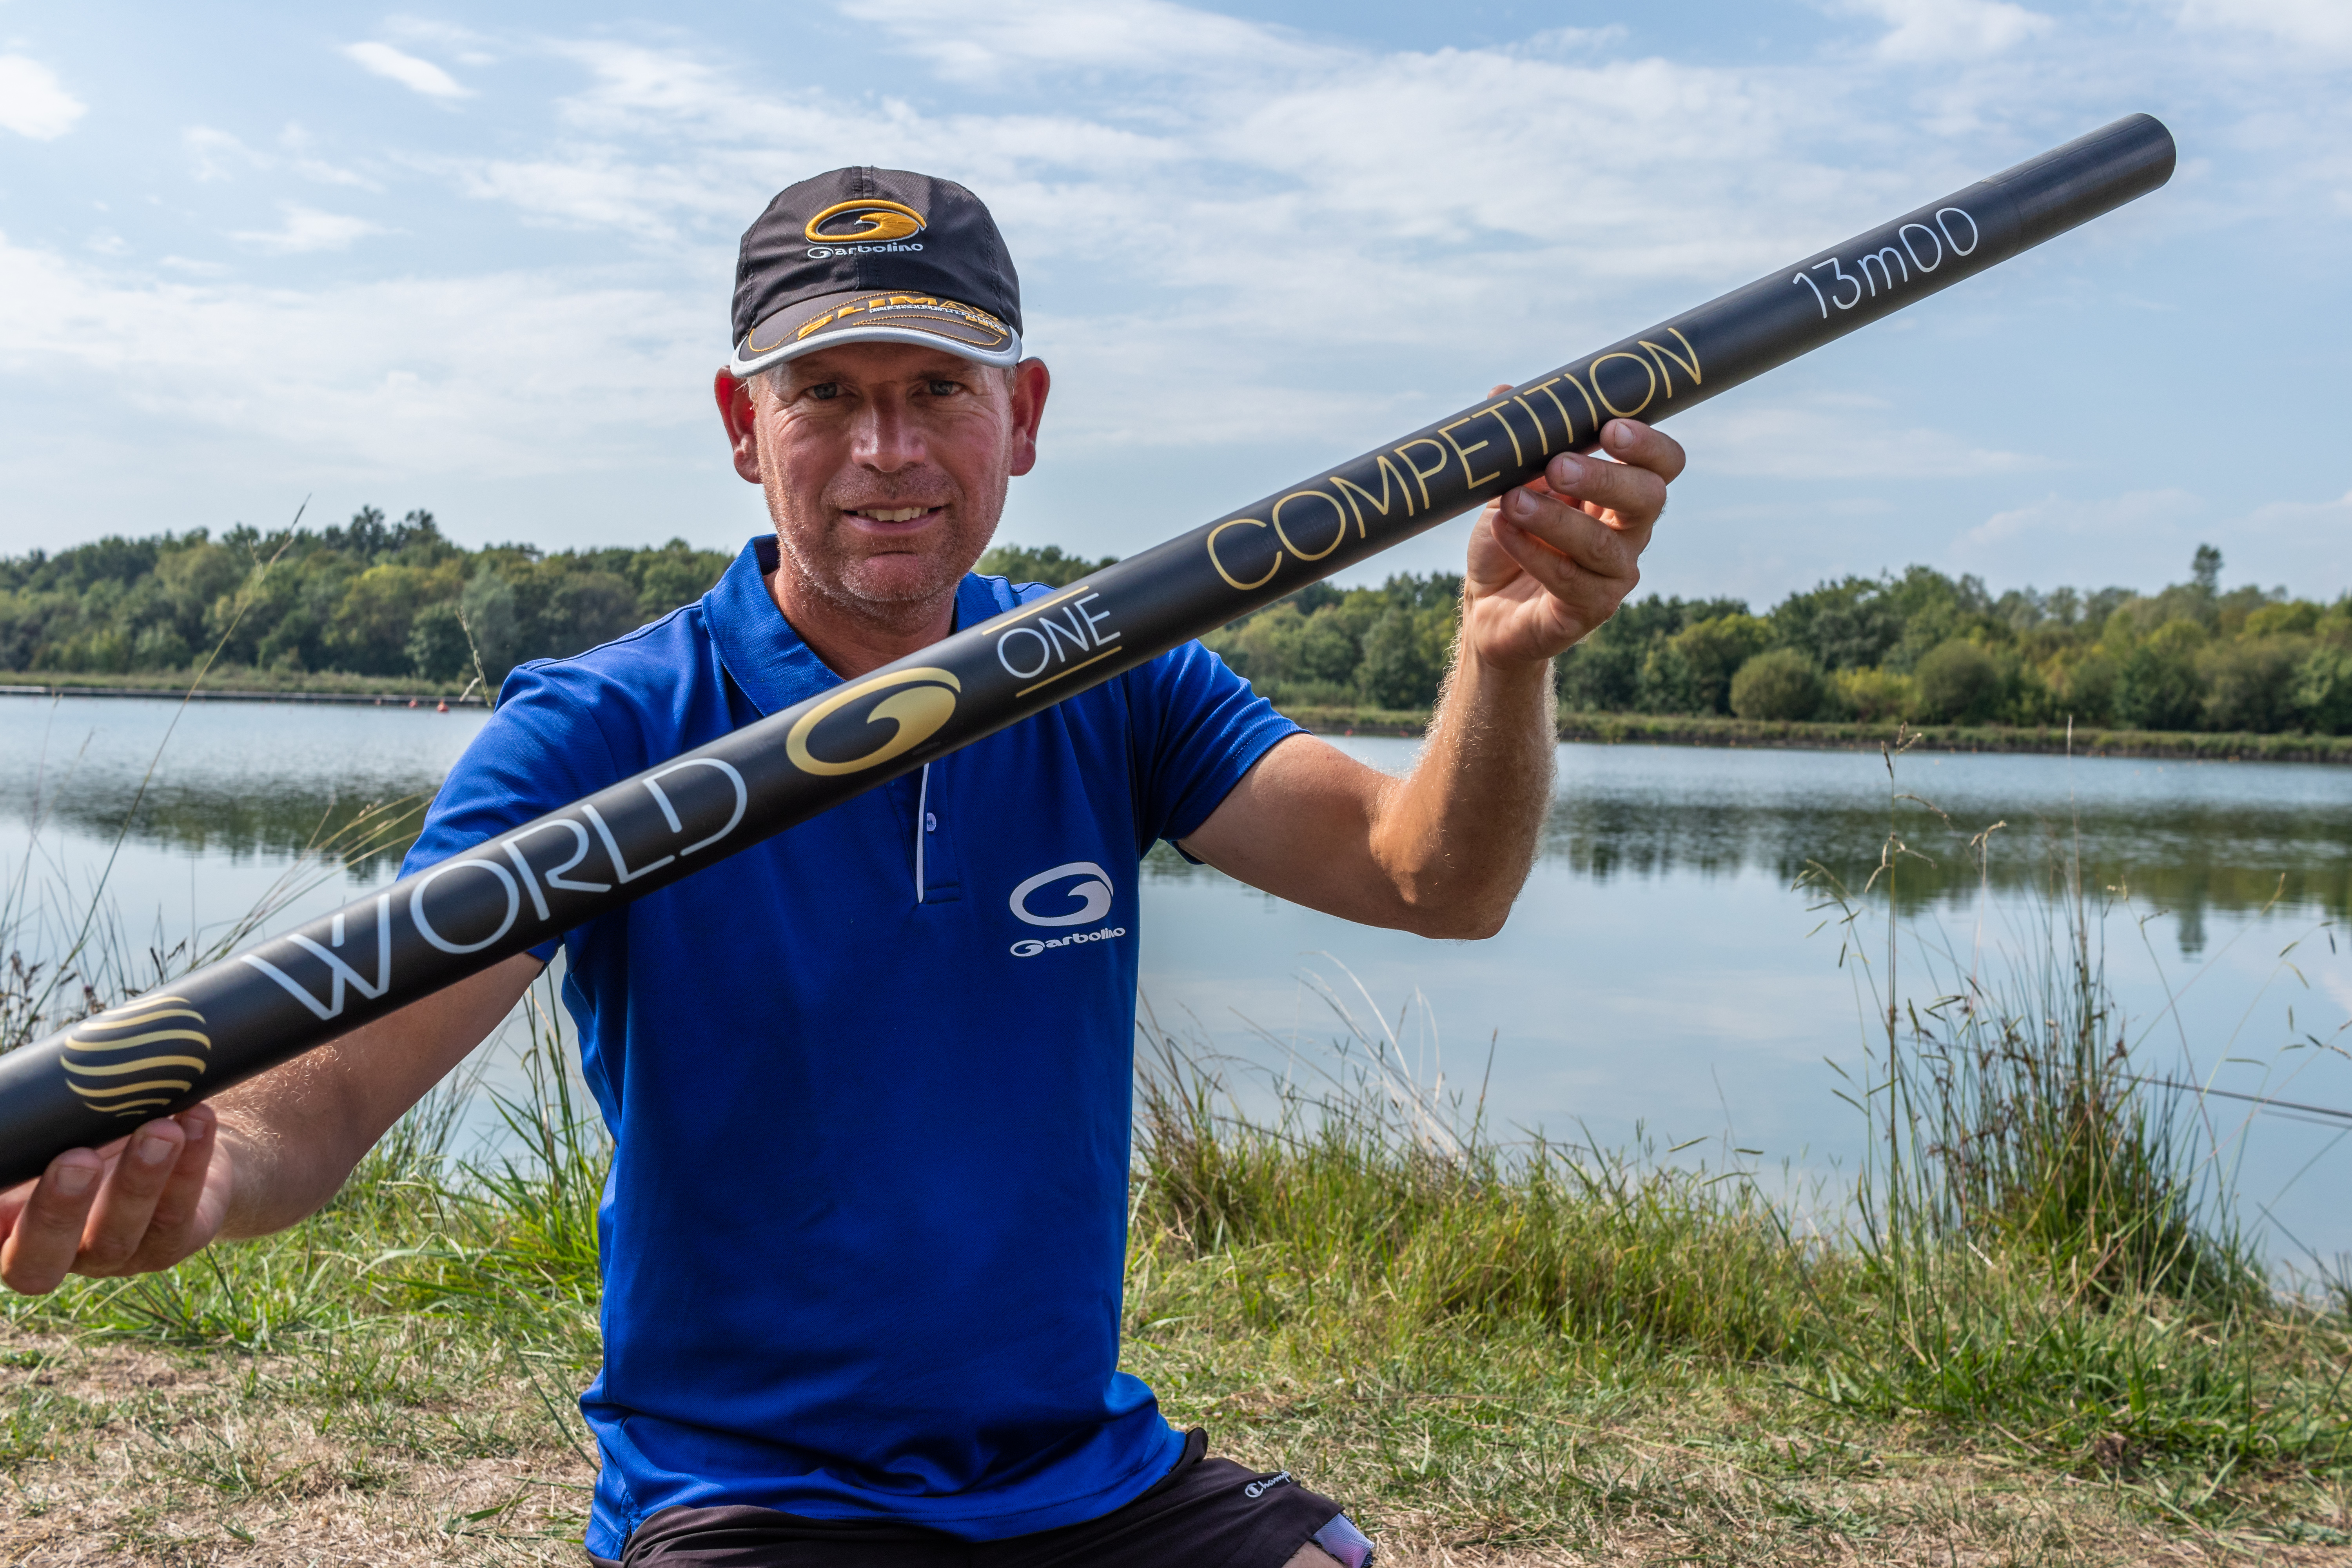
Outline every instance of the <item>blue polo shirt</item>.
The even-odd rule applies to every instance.
[[[671,1505],[751,1504],[821,1519],[898,1521],[983,1542],[1077,1522],[1121,1507],[1171,1468],[1181,1448],[1145,1384],[1117,1369],[1126,1233],[1139,859],[1156,839],[1191,834],[1290,725],[1199,644],[1189,644],[566,934],[565,1002],[578,1026],[585,1079],[616,1142],[600,1215],[604,1366],[582,1403],[604,1455],[586,1545],[611,1559],[644,1518]],[[703,600],[581,657],[523,665],[434,801],[407,873],[839,684],[775,608],[761,578],[777,556],[771,536],[753,541]],[[1047,591],[969,575],[957,593],[957,624],[969,626]]]

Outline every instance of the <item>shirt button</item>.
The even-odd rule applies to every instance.
[[[925,832],[935,832],[938,825],[936,814],[926,812],[924,819]]]

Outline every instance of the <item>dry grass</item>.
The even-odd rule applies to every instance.
[[[1172,1419],[1209,1424],[1221,1450],[1262,1465],[1286,1465],[1319,1489],[1353,1500],[1396,1568],[1687,1563],[1933,1564],[2352,1563],[2352,1545],[2292,1542],[2252,1524],[2168,1528],[2144,1486],[2091,1458],[2072,1471],[1969,1447],[1919,1426],[1826,1422],[1804,1402],[1770,1387],[1629,1391],[1596,1379],[1576,1416],[1541,1397],[1310,1387],[1294,1373],[1235,1375],[1234,1346],[1208,1334],[1150,1344],[1136,1364],[1161,1387]],[[592,1473],[512,1364],[447,1323],[416,1319],[314,1353],[262,1355],[0,1334],[0,1566],[38,1568],[106,1564],[582,1563],[577,1539]],[[2313,1533],[2352,1534],[2352,1495],[2293,1482],[2273,1501]],[[1517,1513],[1504,1492],[1553,1499],[1542,1519]],[[1497,1488],[1496,1452],[1536,1487]],[[1475,1468],[1459,1466],[1466,1438],[1482,1457]]]
[[[0,1564],[102,1563],[247,1564],[581,1561],[577,1541],[592,1472],[517,1380],[446,1326],[418,1321],[373,1334],[343,1333],[311,1353],[258,1355],[7,1334],[0,1345]]]

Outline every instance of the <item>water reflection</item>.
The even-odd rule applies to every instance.
[[[1559,790],[1540,847],[1545,860],[1587,882],[1763,873],[1786,885],[1816,860],[1855,887],[1871,875],[1892,826],[1919,858],[1904,861],[1896,896],[1913,910],[1971,899],[1982,875],[1997,892],[2042,886],[2053,841],[2079,839],[2084,867],[2099,886],[2129,885],[2138,904],[2173,910],[2184,952],[2203,951],[2209,914],[2243,914],[2269,907],[2330,916],[2352,910],[2352,773],[2305,764],[2206,763],[1916,753],[1903,759],[1893,791],[1881,759],[1871,753],[1570,745],[1559,748]],[[285,858],[309,851],[364,883],[395,864],[412,840],[422,805],[481,721],[479,713],[223,705],[186,710],[152,780],[146,774],[175,710],[169,703],[0,699],[0,814],[26,824],[43,815],[78,837],[111,839],[129,816],[133,841],[200,858]],[[1412,763],[1415,742],[1354,739],[1342,743],[1374,765],[1400,773]],[[1152,880],[1202,874],[1163,846],[1146,865]],[[1969,839],[1996,822],[2003,822],[1980,868]]]
[[[424,805],[482,720],[477,712],[222,704],[188,707],[142,700],[0,700],[0,815],[16,824],[85,840],[109,841],[126,830],[129,842],[200,858],[287,860],[301,855],[341,868],[352,883],[365,883],[397,863],[414,839]]]
[[[1900,761],[1893,787],[1882,759],[1870,753],[1570,745],[1559,749],[1559,789],[1542,840],[1543,858],[1593,883],[1696,874],[1704,879],[1759,872],[1790,884],[1816,861],[1857,889],[1879,864],[1891,830],[1910,848],[1895,883],[1906,910],[1973,900],[1983,879],[1997,892],[2027,892],[2047,885],[2054,850],[2079,843],[2086,876],[2097,886],[2128,885],[2137,903],[2173,911],[2184,953],[2203,951],[2209,913],[2245,914],[2268,907],[2326,915],[2352,910],[2352,773],[2316,766],[1913,753]],[[1357,740],[1346,743],[1368,763],[1400,773],[1412,763],[1413,742]],[[1155,879],[1199,874],[1165,850],[1148,868]],[[1980,863],[1969,841],[1998,822]]]

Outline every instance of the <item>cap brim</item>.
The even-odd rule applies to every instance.
[[[739,378],[821,349],[860,342],[892,342],[943,349],[988,366],[1010,366],[1021,361],[1022,347],[1017,331],[994,315],[965,303],[936,296],[884,290],[857,290],[800,300],[761,321],[737,347],[729,371]]]

